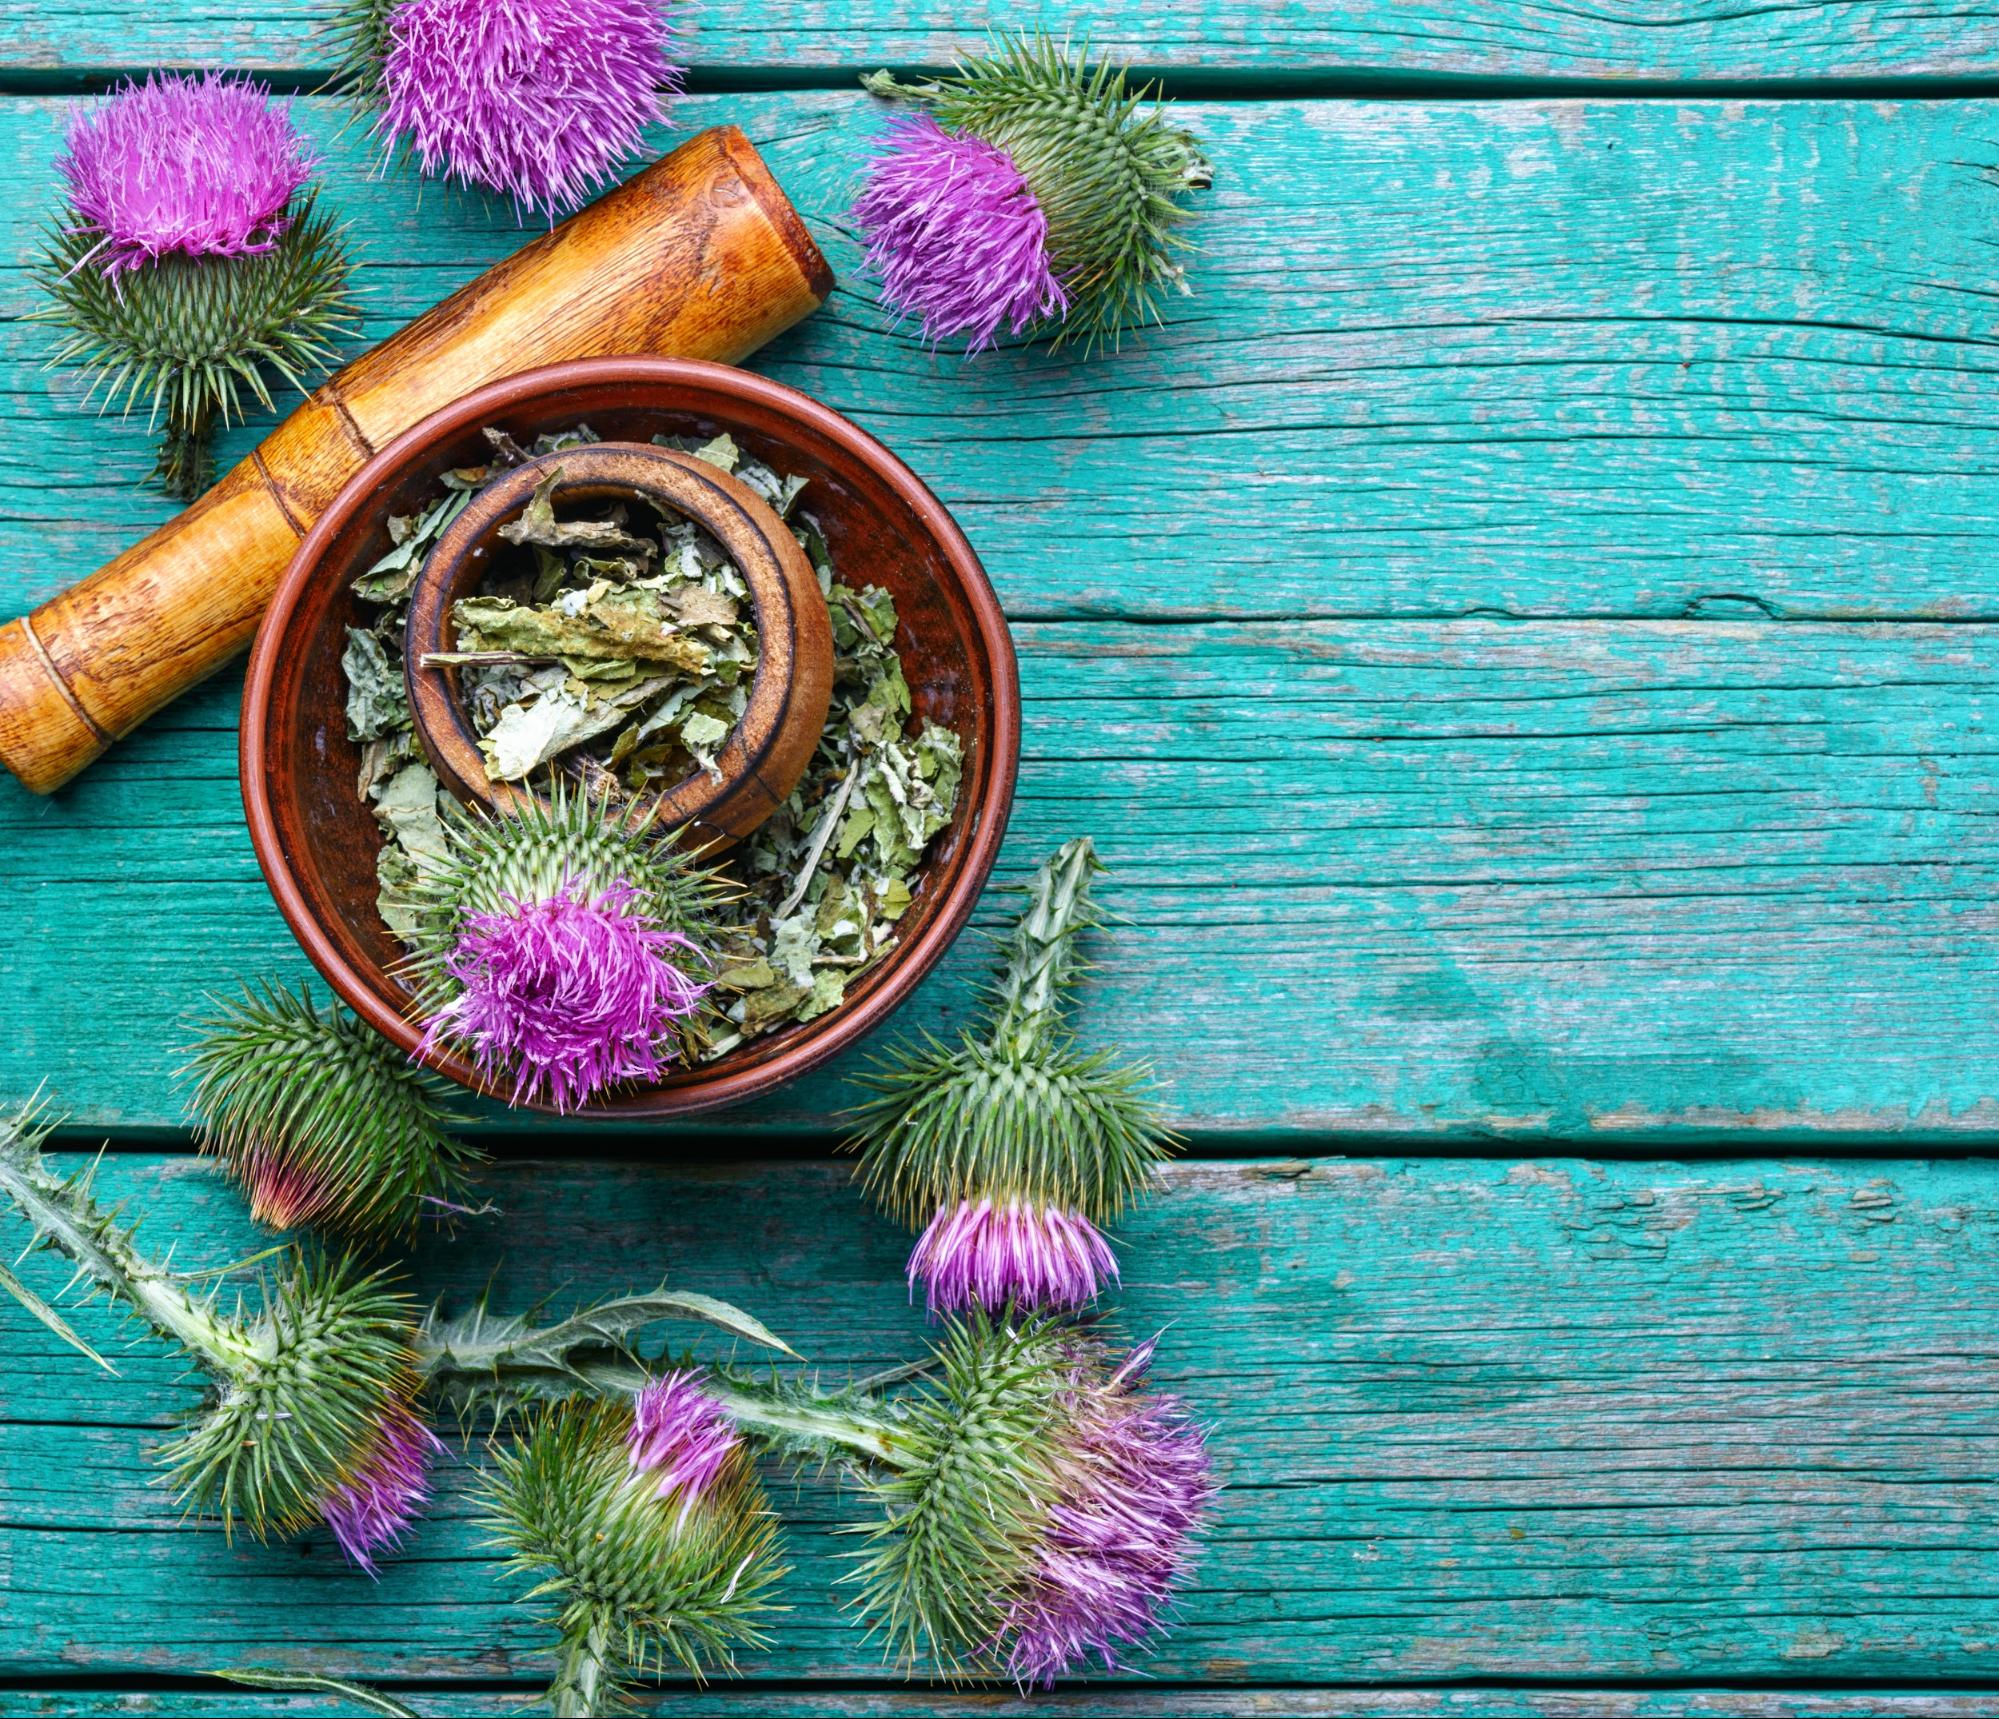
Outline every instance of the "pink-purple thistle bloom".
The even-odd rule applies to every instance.
[[[321,1503],[321,1511],[343,1553],[363,1571],[374,1574],[376,1554],[395,1544],[415,1520],[429,1493],[428,1470],[430,1458],[444,1447],[412,1409],[398,1404],[372,1448],[347,1479],[337,1484]]]
[[[925,1285],[928,1309],[933,1315],[981,1308],[994,1313],[1010,1306],[1026,1309],[1071,1310],[1093,1301],[1105,1283],[1118,1280],[1117,1264],[1106,1239],[1082,1213],[1021,1202],[965,1201],[941,1208],[916,1242],[906,1269],[912,1293],[919,1283]]]
[[[663,0],[401,0],[390,16],[389,44],[382,70],[382,134],[405,141],[422,170],[509,195],[520,208],[554,213],[579,203],[637,148],[645,126],[666,120],[668,99],[681,89],[682,71],[670,61],[675,30]]]
[[[658,1496],[665,1498],[677,1493],[689,1505],[700,1498],[723,1470],[742,1442],[722,1408],[702,1389],[698,1372],[678,1369],[652,1380],[636,1397],[628,1447],[632,1468],[656,1479]]]
[[[288,104],[273,104],[264,86],[211,72],[205,75],[154,75],[143,84],[127,83],[102,106],[79,115],[71,124],[58,169],[67,183],[74,232],[98,236],[104,272],[136,269],[175,252],[190,257],[230,257],[268,251],[288,226],[287,206],[317,162],[292,122]]]
[[[852,211],[866,245],[866,266],[881,283],[883,301],[897,314],[917,318],[932,344],[964,337],[968,353],[993,345],[1003,325],[1013,335],[1066,310],[1069,301],[1048,260],[1048,221],[1019,167],[1004,150],[969,133],[953,133],[927,115],[898,119],[869,166],[867,182]]]
[[[1079,1364],[1058,1423],[1058,1496],[1049,1510],[1022,1589],[1010,1603],[995,1645],[1019,1685],[1048,1687],[1095,1656],[1107,1671],[1117,1671],[1121,1653],[1144,1642],[1160,1624],[1164,1608],[1192,1565],[1192,1537],[1216,1493],[1204,1437],[1178,1398],[1146,1394],[1142,1383],[1154,1349],[1148,1341],[1105,1380]]]
[[[707,991],[674,956],[699,963],[702,954],[689,938],[654,924],[638,910],[639,893],[621,881],[587,899],[572,884],[546,900],[510,904],[504,912],[468,915],[443,965],[461,989],[430,1021],[422,1048],[430,1049],[447,1036],[464,1037],[483,1076],[496,1082],[511,1073],[514,1102],[543,1100],[568,1113],[608,1086],[628,1079],[655,1079],[674,1052],[674,1029],[695,1013]]]

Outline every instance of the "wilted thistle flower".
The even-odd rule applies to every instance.
[[[268,984],[261,995],[247,991],[241,1001],[216,999],[190,1064],[198,1080],[192,1107],[203,1120],[202,1148],[219,1158],[245,1192],[256,1219],[280,1227],[321,1223],[367,1239],[409,1233],[421,1217],[455,1211],[463,1175],[482,1155],[452,1139],[447,1128],[461,1120],[448,1107],[444,1082],[409,1061],[366,1026],[334,1005],[322,1011],[311,998]]]
[[[555,1597],[558,1669],[548,1697],[557,1715],[594,1715],[615,1709],[625,1679],[674,1663],[696,1676],[733,1668],[737,1647],[762,1645],[761,1619],[772,1608],[765,1594],[780,1577],[776,1529],[743,1446],[731,1435],[722,1449],[714,1416],[691,1379],[676,1375],[651,1387],[637,1400],[567,1400],[542,1411],[526,1434],[497,1458],[490,1494],[491,1526],[510,1555],[509,1568],[542,1578],[529,1597]]]
[[[970,352],[992,343],[1003,324],[1014,334],[1043,322],[1061,339],[1115,342],[1125,328],[1155,317],[1159,289],[1184,284],[1175,229],[1188,217],[1179,195],[1209,185],[1213,173],[1196,139],[1127,92],[1125,74],[1043,37],[1016,36],[961,66],[954,77],[909,87],[880,72],[863,81],[875,94],[920,99],[935,118],[897,126],[872,160],[854,214],[889,309],[917,319],[931,342],[964,339]]]
[[[188,1508],[218,1516],[226,1534],[240,1524],[259,1540],[328,1520],[345,1552],[365,1568],[413,1517],[424,1496],[424,1472],[433,1443],[416,1420],[415,1322],[410,1300],[385,1277],[337,1257],[299,1256],[254,1310],[220,1311],[213,1288],[204,1293],[136,1248],[131,1231],[94,1203],[86,1177],[66,1180],[49,1169],[39,1150],[46,1129],[26,1110],[0,1120],[0,1187],[32,1223],[35,1243],[67,1256],[80,1277],[122,1302],[159,1333],[177,1343],[211,1376],[209,1397],[159,1454],[171,1485]],[[10,1276],[0,1281],[53,1330],[98,1360],[55,1310]]]
[[[347,87],[379,106],[378,134],[409,149],[421,171],[505,194],[521,209],[558,213],[582,201],[638,148],[644,127],[667,120],[669,100],[681,90],[682,71],[672,60],[677,32],[666,0],[350,0],[340,24]]]
[[[243,392],[268,409],[272,402],[265,370],[300,388],[354,323],[347,256],[305,185],[316,161],[284,106],[274,106],[264,86],[212,74],[155,76],[142,85],[129,83],[72,124],[59,166],[69,197],[45,237],[35,277],[51,301],[36,315],[65,329],[54,360],[87,370],[109,405],[128,411],[143,398],[165,431],[155,474],[175,496],[190,500],[207,484],[212,430],[243,415]]]
[[[909,1260],[910,1282],[924,1284],[932,1312],[1007,1306],[1073,1308],[1089,1302],[1118,1272],[1100,1229],[1144,1184],[1168,1147],[1144,1069],[1078,1049],[1063,1020],[1065,997],[1086,971],[1076,941],[1103,918],[1090,896],[1091,876],[1103,869],[1088,838],[1067,843],[1038,870],[992,994],[988,1020],[950,1045],[932,1038],[895,1050],[862,1081],[875,1095],[854,1111],[863,1180],[870,1194],[905,1223],[927,1225]]]
[[[870,1485],[884,1512],[861,1563],[862,1612],[905,1667],[925,1659],[950,1679],[1006,1674],[1025,1688],[1083,1668],[1093,1657],[1112,1670],[1153,1635],[1191,1566],[1194,1538],[1215,1493],[1204,1437],[1177,1400],[1146,1390],[1150,1343],[1116,1362],[1096,1336],[1043,1320],[1018,1323],[975,1316],[944,1333],[934,1386],[897,1424],[901,1465]]]
[[[717,934],[713,913],[720,891],[714,879],[649,831],[634,829],[592,796],[558,785],[550,802],[529,801],[492,816],[460,809],[450,822],[451,858],[417,880],[418,952],[412,962],[429,1049],[456,1041],[465,1044],[486,1080],[512,1087],[512,1102],[545,1102],[569,1112],[620,1080],[654,1078],[681,1054],[706,997],[705,972]]]

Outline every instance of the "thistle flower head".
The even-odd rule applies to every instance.
[[[380,1543],[364,1533],[356,1509],[380,1507],[379,1523],[405,1520],[421,1494],[399,1484],[416,1388],[413,1354],[415,1327],[411,1302],[386,1278],[339,1258],[307,1258],[270,1293],[257,1316],[217,1322],[214,1339],[199,1356],[217,1377],[214,1398],[160,1454],[176,1491],[192,1507],[217,1513],[227,1533],[239,1519],[256,1539],[297,1531],[335,1511],[354,1529],[353,1544],[366,1550]]]
[[[1064,1022],[1065,999],[1085,972],[1077,940],[1103,920],[1089,888],[1101,866],[1088,839],[1070,842],[1044,863],[1028,887],[1029,903],[1010,940],[985,1020],[953,1045],[929,1039],[895,1049],[862,1081],[873,1095],[853,1112],[863,1180],[870,1194],[905,1224],[929,1224],[910,1261],[911,1280],[927,1284],[933,1308],[1082,1305],[1117,1273],[1097,1226],[1115,1216],[1147,1180],[1168,1146],[1144,1068],[1078,1049]]]
[[[742,1446],[727,1451],[696,1485],[690,1476],[667,1485],[667,1471],[686,1461],[686,1449],[664,1450],[662,1462],[633,1460],[641,1437],[631,1401],[570,1399],[542,1411],[526,1434],[497,1457],[490,1497],[490,1525],[510,1555],[508,1567],[540,1578],[534,1594],[553,1596],[562,1643],[552,1704],[558,1712],[596,1713],[608,1710],[624,1677],[674,1662],[695,1675],[732,1665],[737,1647],[761,1644],[767,1591],[780,1576],[775,1526]],[[698,1447],[707,1435],[680,1395],[676,1414],[653,1418],[651,1435],[684,1420]]]
[[[1067,308],[1068,300],[1048,262],[1048,220],[1016,163],[1001,148],[969,133],[949,133],[927,114],[897,121],[870,164],[866,183],[853,212],[866,246],[866,267],[881,282],[883,301],[898,315],[915,317],[932,344],[963,338],[968,354],[992,345],[1003,327],[1014,336]]]
[[[398,1543],[429,1497],[429,1463],[444,1446],[412,1409],[405,1407],[387,1413],[373,1445],[345,1477],[337,1481],[320,1502],[320,1511],[348,1559],[366,1572],[374,1573],[376,1554]]]
[[[1149,1344],[1119,1364],[1093,1335],[1044,1321],[1010,1322],[976,1317],[946,1329],[935,1384],[898,1427],[912,1455],[898,1471],[872,1485],[884,1513],[861,1560],[862,1610],[905,1666],[926,1657],[949,1678],[1007,1673],[1023,1684],[1045,1683],[1096,1656],[1108,1666],[1149,1638],[1192,1561],[1192,1541],[1214,1492],[1203,1437],[1176,1400],[1146,1392]]]
[[[702,1389],[698,1373],[684,1369],[666,1373],[648,1383],[635,1397],[628,1448],[632,1468],[654,1478],[660,1497],[676,1494],[690,1502],[700,1499],[730,1466],[742,1442],[720,1405]]]
[[[912,1291],[920,1284],[926,1287],[928,1308],[932,1314],[1016,1306],[1074,1310],[1094,1300],[1104,1284],[1118,1278],[1117,1263],[1100,1231],[1082,1214],[1042,1205],[984,1200],[942,1208],[923,1232],[910,1256],[907,1271]]]
[[[1115,342],[1126,327],[1155,318],[1159,291],[1183,283],[1177,228],[1188,216],[1179,196],[1210,184],[1213,173],[1196,139],[1128,90],[1123,70],[1087,64],[1087,57],[1042,35],[1004,40],[945,80],[905,87],[881,72],[863,82],[876,93],[925,101],[944,135],[983,143],[1006,164],[1039,216],[1038,238],[1050,289],[1036,317],[1057,322],[1056,338]],[[930,312],[963,307],[966,266],[949,245],[973,230],[941,213],[954,206],[914,171],[924,157],[940,165],[945,155],[936,140],[900,145],[894,136],[875,164],[862,205],[871,261],[891,308],[921,316],[933,340],[955,334],[946,315],[933,327]],[[988,343],[1000,317],[985,321],[989,297],[980,297],[981,314],[963,324],[973,346]],[[1028,301],[1023,287],[1004,315]]]
[[[70,192],[68,207],[51,220],[34,273],[46,301],[33,315],[62,329],[52,361],[85,371],[109,408],[149,407],[149,428],[164,423],[155,475],[172,496],[191,501],[207,486],[214,428],[242,418],[247,399],[268,410],[273,404],[269,375],[301,389],[355,325],[350,261],[330,220],[315,211],[313,192],[299,195],[314,163],[285,108],[273,107],[261,86],[214,77],[162,77],[124,90],[74,126],[60,167]]]
[[[379,36],[351,23],[345,33],[362,48],[381,43],[379,132],[408,146],[422,171],[507,194],[522,209],[556,212],[579,203],[637,148],[644,127],[667,119],[666,99],[679,92],[682,73],[671,60],[676,32],[664,0],[397,0]]]
[[[204,1121],[202,1148],[220,1159],[249,1197],[253,1217],[281,1228],[314,1222],[368,1238],[408,1233],[421,1216],[453,1210],[463,1174],[480,1156],[452,1139],[446,1129],[460,1119],[449,1110],[442,1081],[412,1064],[353,1016],[272,985],[259,994],[247,991],[241,1001],[218,1000],[192,1056],[192,1072],[199,1078],[192,1107]]]
[[[255,83],[212,72],[203,76],[154,74],[143,84],[128,82],[104,103],[73,120],[57,167],[67,184],[74,227],[89,240],[106,272],[137,269],[172,253],[188,257],[236,257],[270,250],[289,224],[289,204],[316,166],[314,155],[292,122],[288,104],[273,105],[268,90]]]
[[[452,820],[452,857],[418,882],[418,1009],[427,1018],[426,1049],[455,1040],[464,1042],[489,1081],[512,1083],[514,1101],[545,1102],[568,1112],[619,1080],[656,1078],[696,1029],[707,986],[694,976],[710,963],[719,886],[674,848],[626,825],[587,795],[559,788],[551,803],[530,802],[493,817],[461,810]]]

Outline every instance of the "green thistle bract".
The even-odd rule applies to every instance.
[[[248,1197],[254,1217],[280,1228],[319,1222],[359,1237],[407,1235],[422,1216],[452,1209],[464,1175],[483,1155],[453,1139],[446,1129],[463,1120],[448,1108],[445,1083],[410,1062],[357,1019],[334,1005],[322,1011],[311,998],[271,985],[238,1001],[218,999],[190,1064],[198,1080],[192,1107],[204,1120],[202,1148],[221,1159]]]
[[[79,1279],[116,1300],[198,1362],[213,1380],[213,1393],[160,1455],[177,1494],[192,1511],[216,1515],[228,1534],[240,1523],[259,1539],[320,1520],[344,1488],[365,1483],[385,1444],[410,1422],[416,1390],[414,1308],[386,1277],[333,1258],[299,1258],[254,1314],[220,1311],[216,1283],[171,1272],[136,1246],[133,1229],[93,1199],[90,1172],[67,1179],[53,1172],[41,1154],[48,1127],[31,1106],[0,1118],[0,1188],[32,1225],[32,1243],[66,1257]],[[0,1273],[0,1284],[54,1332],[104,1365],[55,1310],[9,1273]],[[413,1494],[400,1501],[383,1527],[399,1533]]]
[[[930,1226],[911,1259],[910,1278],[928,1284],[933,1310],[1002,1305],[1076,1306],[1089,1301],[1116,1266],[1095,1226],[1118,1215],[1169,1149],[1146,1068],[1078,1048],[1064,1021],[1064,1001],[1087,971],[1077,941],[1104,918],[1089,894],[1092,876],[1103,869],[1086,837],[1066,844],[1038,870],[990,999],[989,1019],[950,1045],[932,1038],[895,1050],[862,1080],[874,1095],[853,1112],[864,1186],[903,1223]]]
[[[1212,183],[1212,168],[1193,133],[1170,123],[1163,107],[1144,107],[1152,92],[1128,90],[1126,71],[1108,64],[1089,65],[1088,55],[1044,34],[1019,35],[995,43],[988,53],[962,63],[953,77],[908,87],[879,72],[863,82],[875,94],[921,98],[944,127],[976,136],[1003,150],[1018,168],[1047,220],[1047,259],[1069,303],[1054,340],[1080,339],[1086,350],[1105,339],[1114,346],[1125,329],[1157,318],[1160,290],[1184,286],[1184,271],[1174,255],[1187,243],[1176,231],[1190,216],[1178,197]]]
[[[53,361],[87,371],[104,407],[127,412],[144,403],[150,427],[164,426],[155,475],[176,498],[192,500],[206,488],[212,473],[210,443],[213,431],[245,416],[246,397],[265,410],[274,405],[266,369],[301,391],[357,325],[349,284],[352,264],[330,218],[316,207],[316,193],[308,193],[270,249],[242,256],[165,256],[138,268],[108,273],[93,260],[98,236],[51,225],[34,276],[51,302],[34,314],[63,328]]]
[[[620,1705],[625,1677],[676,1664],[696,1677],[733,1667],[736,1648],[762,1645],[761,1619],[772,1609],[766,1595],[781,1575],[776,1527],[742,1448],[697,1499],[660,1491],[656,1477],[633,1461],[631,1400],[561,1402],[542,1412],[529,1432],[497,1457],[489,1495],[492,1527],[514,1570],[543,1577],[527,1598],[553,1597],[561,1642],[550,1701],[557,1714],[601,1714]]]
[[[897,1429],[907,1451],[899,1467],[869,1483],[884,1518],[866,1531],[869,1543],[857,1569],[860,1611],[893,1660],[909,1670],[925,1659],[953,1680],[992,1674],[1009,1595],[1024,1579],[1048,1509],[1056,1497],[1060,1480],[1046,1441],[1068,1373],[1060,1326],[1041,1321],[1007,1324],[977,1318],[948,1326],[937,1346],[939,1368],[930,1391],[906,1412]]]

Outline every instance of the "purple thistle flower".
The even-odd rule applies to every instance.
[[[412,1410],[399,1404],[386,1423],[376,1444],[348,1478],[337,1484],[322,1502],[321,1511],[344,1554],[364,1572],[375,1574],[374,1554],[396,1543],[416,1518],[429,1493],[427,1464],[444,1446]]]
[[[547,900],[510,904],[505,912],[468,915],[444,966],[463,989],[430,1020],[421,1049],[430,1050],[447,1034],[468,1039],[481,1074],[491,1080],[512,1069],[515,1103],[545,1096],[561,1113],[573,1110],[606,1086],[628,1079],[654,1079],[672,1053],[671,1030],[694,1013],[708,990],[669,957],[673,951],[701,959],[696,944],[635,912],[639,891],[621,880],[592,899],[578,899],[573,882]]]
[[[949,132],[927,115],[898,120],[869,166],[869,178],[852,211],[867,246],[866,266],[882,283],[882,299],[897,314],[919,318],[925,338],[934,343],[963,336],[968,354],[993,345],[1003,324],[1016,336],[1038,320],[1064,313],[1069,301],[1048,260],[1048,221],[1019,167],[1003,149],[971,134]]]
[[[1146,1395],[1142,1382],[1154,1345],[1141,1345],[1107,1380],[1079,1361],[1059,1422],[1058,1497],[1048,1512],[1022,1591],[1012,1600],[997,1639],[1010,1673],[1022,1687],[1047,1686],[1096,1655],[1108,1672],[1119,1669],[1119,1653],[1144,1641],[1159,1626],[1162,1610],[1192,1565],[1192,1536],[1216,1492],[1203,1436],[1178,1398]]]
[[[1010,1305],[1026,1309],[1073,1309],[1094,1300],[1104,1282],[1118,1280],[1117,1263],[1104,1237],[1083,1214],[1014,1202],[998,1205],[988,1199],[941,1208],[918,1240],[908,1261],[907,1274],[912,1293],[919,1281],[926,1286],[928,1310],[934,1315],[980,1308],[996,1312]]]
[[[402,0],[391,13],[388,51],[383,64],[381,133],[406,140],[422,170],[508,194],[519,207],[554,212],[582,201],[638,144],[645,126],[667,119],[667,99],[680,92],[682,71],[668,59],[676,34],[663,0]]]
[[[268,251],[288,226],[287,204],[315,168],[316,158],[291,121],[289,103],[273,105],[268,90],[253,82],[214,74],[151,76],[144,85],[129,82],[105,103],[73,120],[57,168],[67,183],[76,232],[100,234],[105,273],[138,268],[174,252],[193,257],[229,257]]]
[[[678,1369],[653,1380],[637,1394],[628,1448],[632,1467],[657,1478],[657,1494],[664,1499],[678,1490],[687,1505],[700,1498],[721,1472],[742,1442],[719,1404],[702,1390],[698,1372]]]

